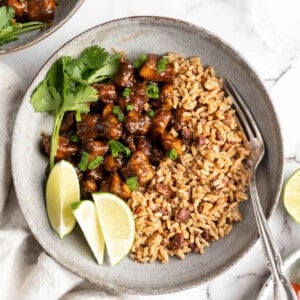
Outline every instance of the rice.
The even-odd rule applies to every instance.
[[[225,95],[222,86],[222,80],[216,76],[213,67],[204,68],[199,57],[194,57],[186,59],[176,54],[168,54],[169,59],[174,65],[176,72],[176,77],[173,89],[173,108],[181,112],[179,124],[181,130],[191,137],[192,142],[183,144],[183,153],[176,161],[166,158],[157,167],[156,174],[148,186],[139,189],[131,194],[128,204],[133,212],[136,226],[136,237],[131,253],[132,259],[142,263],[158,260],[166,264],[171,255],[184,260],[186,253],[193,252],[203,254],[210,243],[224,237],[230,233],[235,222],[241,221],[242,217],[239,208],[239,203],[248,199],[246,191],[249,180],[249,171],[245,162],[250,153],[247,144],[246,138],[240,129],[236,120],[231,99]],[[178,122],[170,131],[174,136],[178,135]]]

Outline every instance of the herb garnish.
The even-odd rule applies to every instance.
[[[113,110],[112,111],[113,113],[117,118],[119,122],[123,122],[125,118],[125,117],[122,111],[119,106],[113,106]]]
[[[81,154],[81,158],[78,164],[78,169],[82,171],[86,171],[88,168],[89,154],[87,152],[83,151]]]
[[[136,177],[130,177],[126,179],[126,183],[128,186],[130,190],[131,191],[132,191],[136,190],[139,186],[138,182],[138,178]]]
[[[78,143],[79,142],[79,138],[77,134],[75,133],[77,132],[72,131],[69,133],[69,137],[72,142]]]
[[[150,118],[153,118],[155,114],[154,110],[150,109],[147,114]]]
[[[134,105],[132,104],[128,104],[126,107],[126,111],[132,111],[134,109]]]
[[[166,57],[164,57],[160,59],[157,64],[157,72],[160,73],[164,72],[166,69],[167,64],[169,63],[169,59]]]
[[[15,12],[13,8],[8,6],[3,6],[1,7],[0,8],[0,47],[4,44],[18,39],[18,35],[21,33],[33,30],[42,28],[46,26],[46,24],[42,22],[37,21],[33,21],[24,23],[19,23],[14,21],[14,18]]]
[[[88,167],[86,167],[90,170],[92,170],[96,168],[102,164],[104,160],[103,156],[96,156],[92,161],[88,163]]]
[[[137,59],[133,62],[133,66],[138,69],[142,66],[147,59],[147,55],[145,54],[141,54],[143,55],[140,55],[138,59]]]
[[[167,157],[173,160],[176,160],[178,156],[176,149],[172,149],[168,151],[166,155]]]
[[[130,95],[131,91],[131,89],[127,87],[126,87],[123,92],[122,94],[124,97],[128,97]]]
[[[90,156],[87,152],[83,151],[82,150],[81,157],[81,158],[78,164],[78,169],[81,171],[93,170],[102,164],[104,160],[103,156],[96,156],[93,160],[89,162]]]
[[[146,88],[146,93],[149,98],[158,99],[159,97],[159,86],[158,88],[157,84],[149,84]]]
[[[115,140],[110,140],[108,143],[109,147],[110,145],[110,150],[113,157],[117,157],[118,155],[123,153],[126,157],[127,157],[131,155],[131,151],[130,148],[127,147],[122,144],[122,143]]]
[[[52,132],[50,154],[50,170],[54,165],[54,159],[56,155],[58,144],[60,126],[65,112],[70,111],[75,111],[78,118],[80,114],[89,112],[89,107],[85,104],[98,100],[98,95],[97,90],[88,84],[98,82],[113,76],[117,71],[119,63],[119,55],[109,55],[104,49],[97,46],[91,46],[83,51],[80,55],[78,59],[74,59],[68,56],[64,56],[60,58],[52,65],[45,78],[32,93],[30,102],[36,112],[47,112],[56,117]]]

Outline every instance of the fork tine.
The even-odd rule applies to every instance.
[[[252,129],[249,124],[249,122],[244,112],[239,103],[236,99],[236,95],[233,95],[233,93],[230,86],[229,87],[228,82],[224,82],[224,88],[228,96],[232,97],[231,98],[237,113],[237,117],[236,119],[242,129],[243,129],[246,134],[248,139],[251,140],[254,136],[254,134]]]
[[[225,80],[224,83],[225,91],[226,91],[228,95],[230,95],[240,118],[243,123],[243,126],[249,136],[249,139],[252,135],[253,136],[262,140],[262,135],[259,128],[258,129],[257,123],[253,115],[245,102],[240,94],[237,90],[233,83],[228,80]]]

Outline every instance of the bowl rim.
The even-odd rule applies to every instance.
[[[245,256],[258,240],[259,237],[257,228],[254,232],[253,237],[247,245],[240,250],[239,255],[235,255],[232,259],[217,270],[214,271],[204,279],[194,279],[177,286],[162,287],[149,291],[148,287],[142,288],[131,287],[131,288],[118,287],[108,282],[99,282],[87,276],[77,269],[71,261],[64,261],[53,251],[49,251],[43,247],[44,242],[36,232],[32,231],[33,224],[24,212],[26,211],[26,206],[23,202],[19,200],[22,192],[18,189],[17,168],[14,162],[14,157],[17,156],[17,150],[15,146],[16,135],[18,124],[18,119],[25,101],[22,101],[17,114],[13,131],[12,142],[11,162],[12,166],[12,172],[18,201],[23,214],[35,238],[45,251],[60,264],[65,267],[71,272],[84,279],[97,285],[104,289],[116,292],[127,293],[141,295],[154,295],[178,292],[202,285],[216,278],[227,271],[239,262]],[[240,62],[248,66],[251,72],[249,75],[260,87],[265,98],[267,98],[274,111],[274,124],[276,124],[276,130],[280,138],[280,142],[278,146],[280,159],[278,163],[278,169],[280,169],[280,174],[276,174],[278,181],[278,185],[273,193],[274,197],[272,202],[266,209],[266,218],[269,219],[273,213],[278,203],[282,187],[284,171],[283,169],[284,163],[282,132],[277,114],[274,108],[270,97],[262,81],[254,69],[243,56],[242,54],[227,42],[215,34],[200,26],[180,19],[162,16],[148,15],[143,15],[139,16],[129,16],[110,20],[94,26],[80,33],[69,40],[61,46],[51,55],[37,72],[32,81],[27,87],[30,88],[33,82],[43,69],[49,65],[56,56],[58,56],[65,47],[92,31],[107,25],[127,21],[140,21],[155,22],[164,21],[169,23],[174,22],[178,25],[182,25],[195,30],[204,32],[208,36],[215,41],[225,46],[227,51]],[[28,90],[23,97],[26,97]]]
[[[70,12],[65,18],[61,20],[53,26],[51,23],[49,27],[47,28],[50,30],[45,31],[43,34],[39,35],[32,40],[28,42],[24,42],[19,45],[10,47],[6,49],[0,49],[0,55],[3,54],[8,54],[16,52],[27,48],[45,39],[49,36],[55,32],[73,16],[78,10],[81,7],[85,0],[77,0],[77,1],[74,7]]]

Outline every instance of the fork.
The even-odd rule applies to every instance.
[[[265,154],[265,147],[263,138],[259,128],[253,116],[242,97],[231,81],[225,79],[224,83],[224,87],[227,94],[231,97],[238,116],[237,120],[247,137],[251,152],[249,162],[251,169],[251,173],[249,185],[250,194],[258,229],[261,239],[262,247],[268,267],[271,272],[273,279],[273,299],[278,300],[297,300],[296,295],[291,285],[282,272],[282,259],[274,241],[260,202],[256,186],[256,171],[258,166]]]

